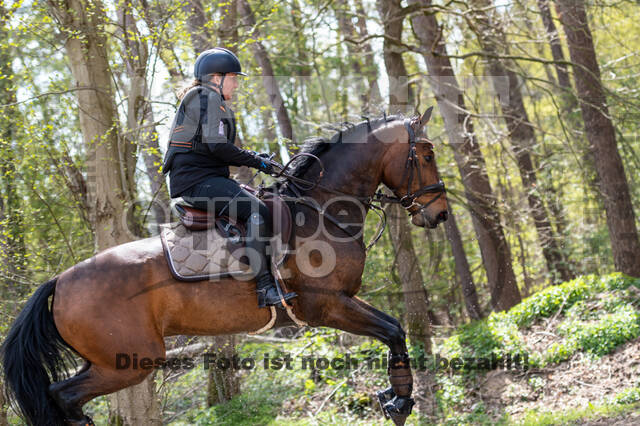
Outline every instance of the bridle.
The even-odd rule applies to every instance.
[[[417,138],[410,119],[405,119],[403,124],[407,131],[409,138],[409,152],[405,167],[405,171],[403,175],[403,182],[408,173],[407,186],[407,195],[399,198],[397,202],[408,211],[411,216],[421,212],[426,208],[442,197],[446,192],[444,182],[440,179],[438,183],[429,185],[423,185],[419,164],[416,152],[416,148]],[[428,193],[436,193],[437,195],[425,204],[420,204],[415,202],[416,198]],[[420,188],[413,192],[410,192],[414,177],[414,170],[417,177]],[[410,209],[416,205],[420,208],[416,210],[410,211]],[[395,189],[393,192],[396,193]]]

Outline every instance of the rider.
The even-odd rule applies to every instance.
[[[238,84],[237,75],[247,75],[242,72],[240,63],[236,55],[227,49],[218,47],[200,53],[195,63],[194,72],[195,80],[180,96],[181,101],[172,126],[168,150],[164,158],[163,173],[170,173],[170,194],[172,198],[181,197],[198,208],[234,216],[247,223],[246,247],[258,254],[259,262],[253,259],[250,264],[257,281],[258,307],[281,306],[281,301],[272,276],[267,253],[268,237],[272,237],[271,216],[265,204],[258,198],[241,188],[237,182],[230,178],[229,166],[249,166],[268,174],[274,171],[267,154],[260,154],[237,147],[234,143],[236,135],[236,123],[234,113],[225,101],[230,101]],[[296,293],[284,294],[285,301],[297,297]]]

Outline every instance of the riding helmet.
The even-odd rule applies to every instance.
[[[234,73],[242,75],[247,75],[246,73],[242,72],[240,62],[236,55],[226,48],[218,47],[204,51],[200,54],[195,63],[194,70],[194,75],[196,79],[202,81],[205,76],[209,74],[218,73],[224,74],[229,73]]]

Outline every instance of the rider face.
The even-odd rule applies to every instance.
[[[235,91],[239,84],[236,73],[229,73],[225,75],[223,83],[223,93],[225,100],[229,101],[232,100],[233,95]],[[214,83],[219,85],[222,79],[222,75],[218,74],[214,74],[210,81]]]

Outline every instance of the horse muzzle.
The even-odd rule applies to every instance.
[[[437,214],[433,216],[426,211],[426,209],[421,209],[419,213],[412,216],[412,224],[416,226],[425,227],[432,229],[436,228],[440,223],[445,222],[448,218],[448,214],[447,210],[440,210]]]

